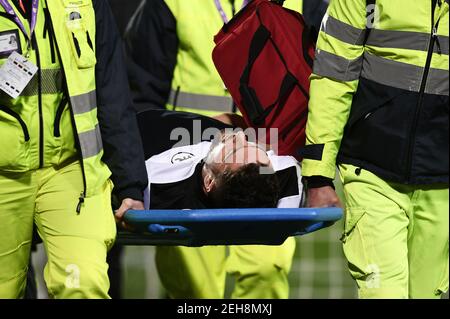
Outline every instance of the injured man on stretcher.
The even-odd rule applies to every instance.
[[[149,110],[137,115],[144,147],[149,185],[145,195],[146,209],[270,208],[300,208],[302,196],[302,188],[299,164],[294,157],[287,156],[278,156],[265,145],[257,143],[253,134],[244,134],[250,131],[236,128],[236,121],[231,121],[227,115],[220,116],[216,119],[189,113],[160,110]],[[295,239],[291,237],[281,246],[208,246],[197,248],[174,246],[158,246],[156,250],[156,264],[161,281],[170,298],[224,298],[227,273],[235,279],[231,298],[288,298],[289,289],[287,276],[290,270],[295,247]]]

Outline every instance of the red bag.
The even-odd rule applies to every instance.
[[[213,60],[220,75],[248,125],[255,128],[278,128],[278,154],[299,157],[298,152],[305,143],[305,129],[307,117],[307,108],[309,97],[309,77],[311,73],[314,55],[314,45],[310,38],[310,33],[301,15],[297,12],[284,8],[274,1],[264,0],[253,0],[232,19],[214,38],[216,46],[213,52]],[[269,133],[265,136],[269,145]]]

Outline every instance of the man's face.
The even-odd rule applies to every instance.
[[[227,169],[233,171],[238,169],[244,165],[252,163],[256,163],[267,168],[271,166],[270,160],[265,150],[256,143],[248,142],[245,134],[241,131],[235,132],[236,131],[231,132],[223,131],[217,136],[215,138],[210,151],[207,156],[206,162],[216,174],[224,171]]]

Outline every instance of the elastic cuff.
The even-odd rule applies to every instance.
[[[302,175],[306,177],[313,176],[321,176],[334,180],[336,173],[336,166],[334,160],[333,162],[332,160],[330,165],[329,161],[319,161],[313,160],[303,159],[302,164]]]
[[[329,186],[335,189],[335,187],[332,179],[322,176],[312,176],[308,177],[303,177],[302,181],[306,188],[312,189],[313,188],[319,188]]]

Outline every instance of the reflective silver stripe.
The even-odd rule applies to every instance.
[[[103,146],[102,141],[100,129],[98,123],[93,130],[85,132],[78,134],[82,155],[84,159],[89,158],[98,154],[103,150]]]
[[[386,30],[372,29],[367,41],[367,45],[385,48],[391,48],[406,49],[424,51],[428,51],[429,40],[431,35],[426,33],[403,31]],[[438,36],[438,40],[440,45],[441,54],[449,55],[449,40],[447,36]],[[439,49],[437,42],[434,47],[434,52],[437,53]]]
[[[325,21],[322,25],[321,31],[325,32],[325,33],[334,37],[343,42],[354,45],[363,45],[366,29],[359,29],[352,26],[332,17],[328,15]]]
[[[61,69],[42,69],[41,72],[42,79],[41,84],[42,94],[56,94],[62,91],[63,83],[63,75]],[[22,96],[35,96],[39,94],[38,87],[39,82],[38,79],[39,79],[38,75],[35,75],[28,85],[25,88],[21,95]]]
[[[438,35],[438,44],[437,43],[435,43],[434,52],[438,52],[439,50],[439,49],[438,45],[439,44],[441,52],[443,54],[449,55],[449,38],[448,36],[444,36]]]
[[[430,69],[429,71],[425,93],[441,95],[449,95],[449,71],[446,71],[438,69]]]
[[[233,109],[233,102],[232,98],[224,96],[203,95],[199,94],[188,93],[179,91],[171,90],[169,98],[168,103],[176,107],[182,107],[200,110],[206,110],[224,112],[231,112]]]
[[[388,48],[410,49],[411,50],[428,51],[428,46],[430,37],[430,33],[389,30],[371,29],[367,41],[367,45]],[[322,25],[321,31],[343,42],[354,45],[363,45],[366,31],[366,29],[358,29],[331,16],[327,16],[325,21]],[[434,52],[444,54],[449,55],[449,36],[438,35],[438,41],[440,48],[436,42],[434,48]]]
[[[318,74],[316,75],[332,78],[341,81],[351,81],[359,79],[362,65],[362,56],[354,60],[349,60],[331,53],[321,50],[317,50],[315,58],[314,65],[313,73]]]
[[[424,69],[424,68],[413,65],[386,59],[366,53],[364,56],[363,69],[361,75],[362,77],[384,85],[415,92],[419,92]],[[443,95],[449,95],[449,74],[448,70],[430,69],[427,81],[427,85],[425,93]]]
[[[88,93],[76,96],[72,96],[71,98],[71,102],[74,113],[75,114],[81,114],[86,113],[91,111],[97,107],[97,101],[96,92],[95,90]]]

